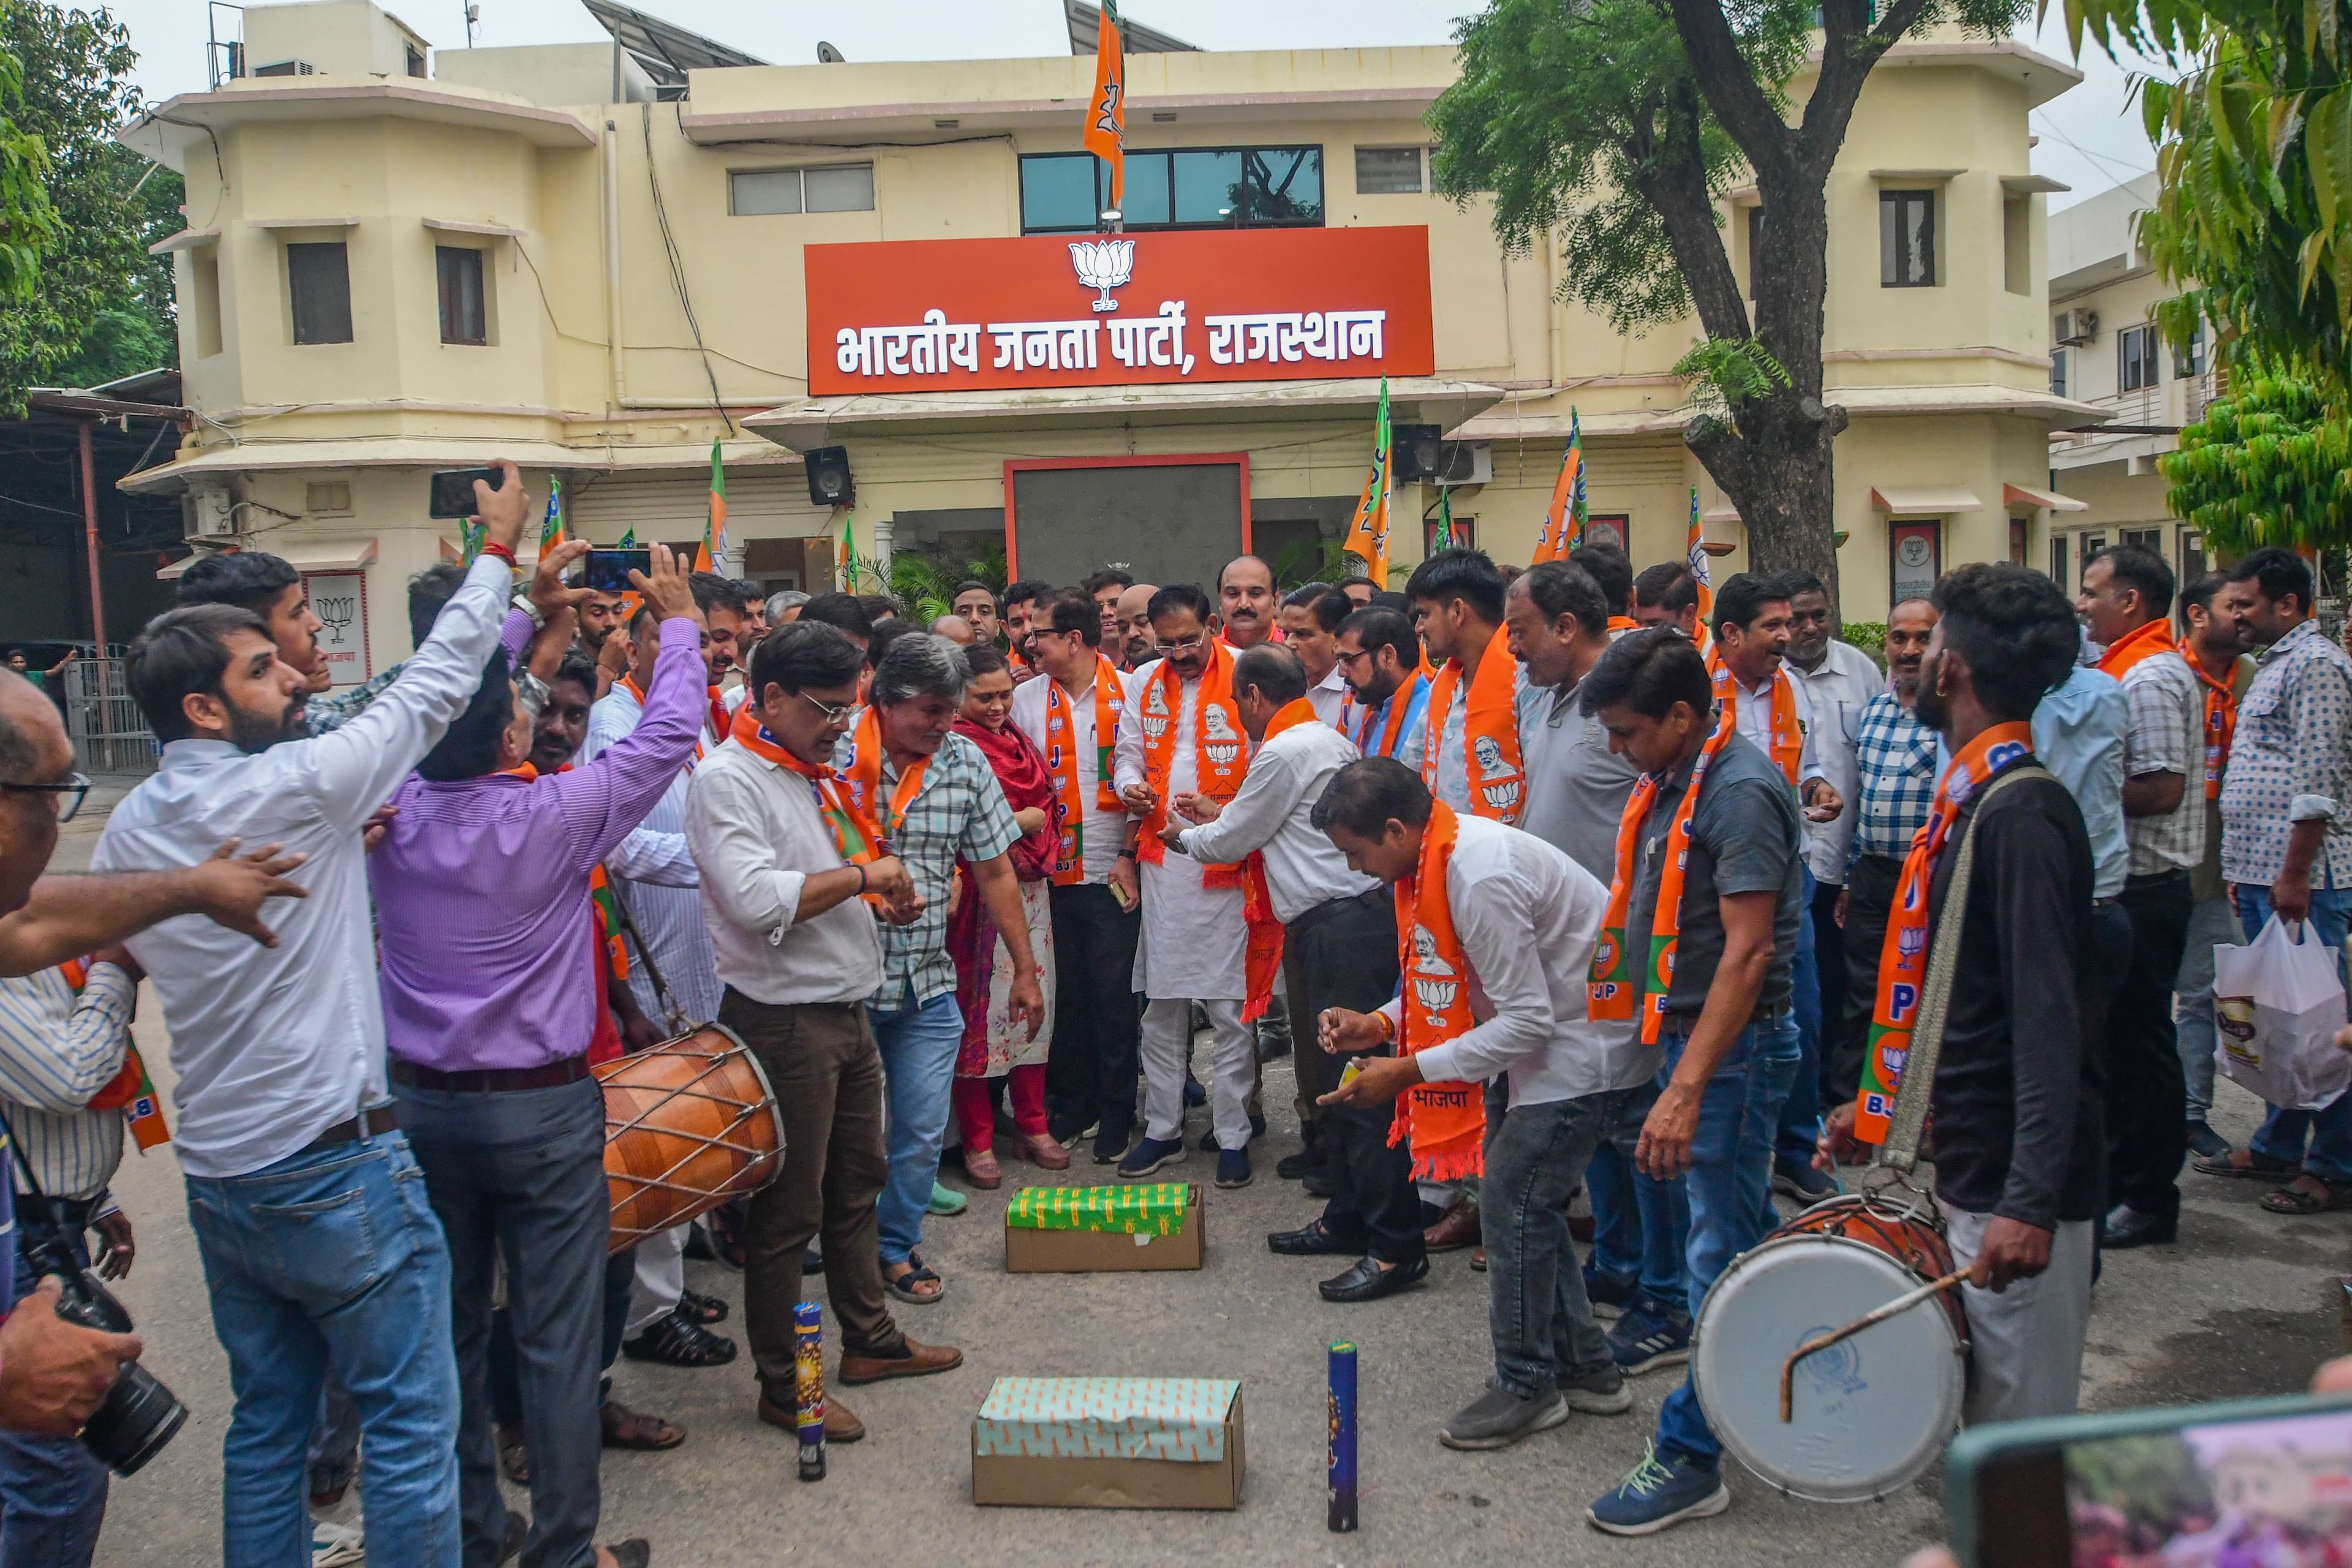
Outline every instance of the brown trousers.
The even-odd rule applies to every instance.
[[[784,1125],[785,1152],[782,1173],[749,1202],[745,1242],[745,1331],[763,1389],[788,1405],[795,1390],[794,1308],[803,1299],[803,1261],[810,1240],[822,1237],[835,1345],[842,1353],[900,1354],[905,1338],[888,1311],[879,1266],[877,1201],[887,1179],[883,1077],[874,1036],[863,1004],[773,1005],[756,1001],[730,988],[724,994],[719,1020],[741,1037],[764,1070]]]

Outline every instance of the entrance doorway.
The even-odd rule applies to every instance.
[[[1251,550],[1246,453],[1121,458],[1016,459],[1005,462],[1005,533],[1009,576],[1072,584],[1108,563],[1118,563],[1139,582],[1213,584],[1224,563]]]

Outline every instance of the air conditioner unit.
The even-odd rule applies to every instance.
[[[2095,337],[2099,318],[2095,310],[2071,310],[2057,313],[2053,320],[2053,338],[2056,343],[2063,345],[2079,345],[2090,342]]]
[[[1493,475],[1490,444],[1486,442],[1456,442],[1442,443],[1434,481],[1442,487],[1465,487],[1484,485],[1491,482]]]
[[[190,489],[184,497],[184,536],[190,540],[218,539],[234,536],[235,529],[233,499],[226,488]]]
[[[313,63],[300,58],[290,58],[251,68],[250,76],[259,78],[309,76],[317,74],[317,68]]]

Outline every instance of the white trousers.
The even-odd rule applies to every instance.
[[[1140,1053],[1145,1089],[1146,1137],[1160,1141],[1180,1140],[1182,1134],[1183,1091],[1192,1042],[1190,1001],[1152,999],[1147,1003],[1141,1025]],[[1213,1040],[1207,1079],[1213,1125],[1221,1149],[1244,1149],[1249,1141],[1248,1100],[1257,1077],[1254,1030],[1243,1024],[1241,1000],[1208,1000],[1201,1003],[1212,1024]]]
[[[627,1331],[633,1337],[677,1307],[684,1289],[683,1248],[690,1226],[682,1224],[645,1238],[637,1244]]]
[[[1960,1288],[1971,1341],[1971,1371],[1963,1417],[1967,1425],[2074,1414],[2078,1406],[2082,1364],[2090,1311],[2094,1241],[2092,1222],[2061,1222],[2053,1238],[2050,1268],[2034,1279],[2013,1280],[1999,1294],[1967,1284]],[[1945,1214],[1956,1268],[1972,1266],[1992,1215],[1947,1207]]]

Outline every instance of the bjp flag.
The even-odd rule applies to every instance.
[[[727,542],[725,528],[727,509],[719,440],[714,438],[712,448],[709,509],[705,534],[697,550],[695,570],[707,572],[718,570],[726,558]]]
[[[1082,144],[1108,165],[1108,206],[1117,210],[1122,199],[1124,166],[1123,149],[1125,104],[1123,61],[1123,27],[1112,0],[1103,0],[1098,21],[1097,72]]]
[[[1391,518],[1391,426],[1387,380],[1383,375],[1376,426],[1375,452],[1360,502],[1341,547],[1363,559],[1375,589],[1385,590],[1388,585],[1388,544]]]
[[[1587,514],[1580,419],[1572,408],[1570,435],[1560,470],[1532,560],[1536,563],[1564,559],[1581,543]]]

